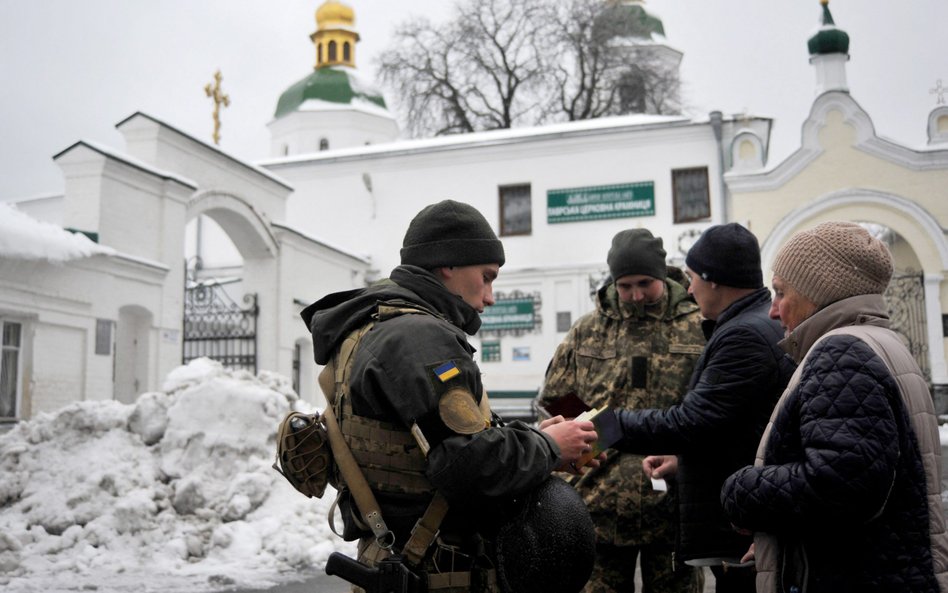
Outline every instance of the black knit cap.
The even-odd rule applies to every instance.
[[[665,260],[666,252],[663,248],[663,242],[661,238],[654,237],[648,229],[631,229],[621,231],[614,236],[611,247],[608,253],[607,260],[611,276],[615,280],[628,275],[644,275],[663,280],[667,277],[667,268]]]
[[[747,229],[735,222],[708,228],[694,244],[687,254],[685,262],[687,267],[706,281],[737,288],[759,288],[763,286],[759,245],[756,237]]]
[[[506,262],[503,245],[483,215],[471,205],[451,200],[444,200],[423,208],[412,220],[405,235],[400,253],[402,265],[413,265],[428,269],[449,266],[460,266],[496,263],[501,266]]]

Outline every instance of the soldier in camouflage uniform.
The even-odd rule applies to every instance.
[[[686,282],[681,271],[666,265],[662,241],[643,228],[619,232],[614,238],[607,260],[613,281],[598,290],[595,310],[577,321],[553,356],[538,403],[544,409],[572,393],[590,407],[611,406],[628,409],[666,407],[678,402],[687,389],[689,380],[705,342],[698,308],[680,282]],[[669,593],[701,591],[701,572],[674,561],[677,526],[677,497],[673,482],[666,493],[654,490],[651,480],[643,474],[641,457],[609,449],[600,467],[572,480],[584,498],[595,522],[597,535],[597,557],[592,577],[584,590],[588,593],[634,592],[634,566],[639,556],[644,590]]]

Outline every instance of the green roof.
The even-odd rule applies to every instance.
[[[846,32],[836,27],[827,3],[823,5],[822,25],[820,30],[808,40],[808,47],[810,55],[823,55],[837,53],[847,54],[849,47],[849,37]]]
[[[382,108],[386,108],[383,96],[370,86],[356,79],[353,71],[331,67],[323,67],[315,71],[290,87],[280,96],[276,110],[275,117],[281,117],[298,109],[304,103],[309,100],[317,100],[341,104],[351,104],[353,99],[360,98],[373,103]]]
[[[648,13],[642,6],[637,4],[629,5],[618,4],[606,8],[598,15],[595,21],[595,26],[609,37],[631,37],[651,40],[653,34],[665,36],[662,20]]]

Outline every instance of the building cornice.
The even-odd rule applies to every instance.
[[[814,160],[826,151],[819,142],[819,133],[827,124],[828,114],[833,111],[841,112],[844,123],[854,128],[856,137],[853,148],[910,170],[921,171],[948,168],[948,148],[921,151],[911,149],[876,135],[871,118],[848,93],[833,91],[825,93],[816,99],[802,128],[801,147],[773,169],[759,173],[747,174],[725,173],[725,180],[731,192],[742,193],[761,191],[770,191],[780,188],[803,172]]]

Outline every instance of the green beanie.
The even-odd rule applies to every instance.
[[[414,217],[407,230],[400,253],[402,265],[413,265],[428,269],[449,266],[462,266],[495,263],[502,266],[505,262],[503,245],[483,215],[471,205],[451,200],[444,200],[426,207]]]
[[[666,278],[667,268],[665,259],[666,255],[661,237],[653,237],[651,232],[646,229],[631,229],[622,231],[614,236],[607,258],[610,273],[614,281],[624,276],[631,275],[643,275],[662,280]]]

